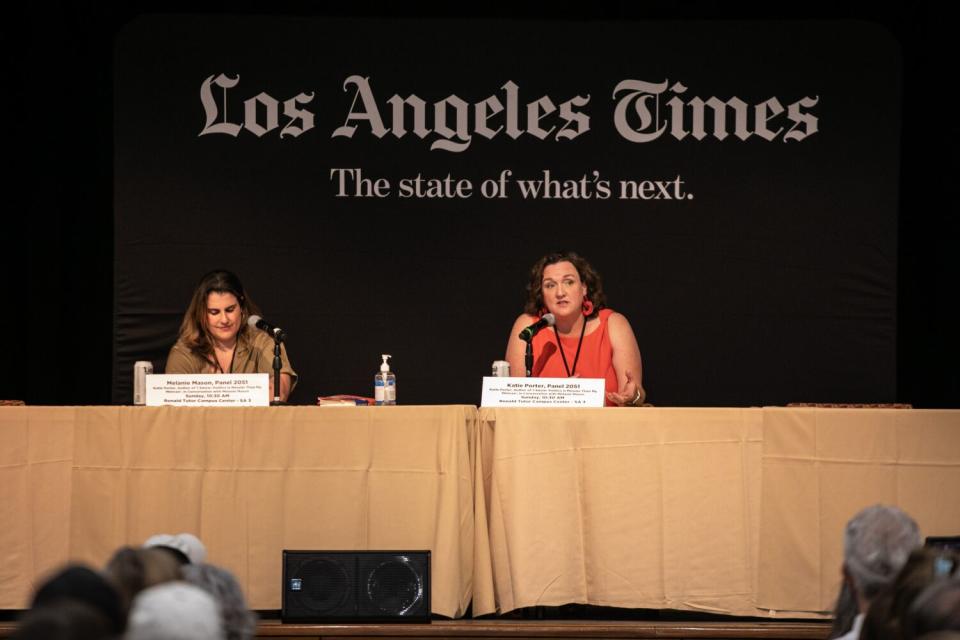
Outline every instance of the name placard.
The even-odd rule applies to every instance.
[[[605,380],[601,378],[537,378],[515,377],[484,377],[481,404],[485,407],[573,407],[580,408],[603,407],[605,399]]]
[[[269,406],[269,375],[264,373],[256,374],[171,374],[146,376],[146,406],[222,406],[226,407],[245,406]]]

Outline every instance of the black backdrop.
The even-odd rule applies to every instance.
[[[436,290],[413,279],[409,286],[419,304],[428,301],[425,321],[410,313],[401,288],[381,287],[372,276],[373,267],[349,274],[371,290],[373,303],[361,308],[373,317],[372,334],[383,335],[383,328],[416,329],[427,321],[439,325],[477,304],[484,310],[468,331],[449,343],[432,341],[429,351],[412,339],[399,338],[383,348],[365,339],[349,342],[331,333],[325,317],[297,325],[303,299],[279,295],[270,278],[235,266],[274,318],[292,324],[310,346],[302,352],[319,358],[297,400],[305,403],[313,392],[364,391],[380,350],[398,351],[403,363],[397,362],[403,401],[475,401],[476,378],[502,350],[506,327],[519,305],[523,272],[530,261],[548,245],[574,246],[592,258],[606,275],[613,304],[630,315],[640,338],[653,399],[660,404],[737,404],[794,400],[907,401],[923,406],[955,406],[957,379],[952,364],[958,340],[952,335],[950,284],[957,274],[957,262],[949,248],[956,223],[948,196],[951,156],[948,150],[957,133],[942,102],[930,98],[940,70],[950,68],[951,60],[939,57],[948,47],[936,37],[940,23],[921,8],[877,15],[904,46],[903,128],[899,244],[888,244],[891,219],[881,212],[881,229],[861,227],[843,238],[880,238],[881,249],[895,249],[900,259],[885,257],[881,264],[896,265],[898,314],[892,314],[894,287],[881,277],[871,296],[880,321],[868,332],[847,331],[852,343],[836,342],[839,358],[820,358],[824,329],[817,321],[842,325],[835,309],[811,319],[805,311],[793,316],[796,327],[785,326],[765,335],[756,324],[763,313],[743,304],[753,298],[732,296],[719,270],[730,271],[752,243],[730,241],[719,261],[713,241],[723,220],[701,218],[675,230],[674,242],[652,241],[644,229],[601,239],[589,237],[568,241],[569,234],[546,235],[540,247],[519,233],[501,235],[502,225],[480,234],[452,223],[442,232],[422,225],[417,231],[427,232],[426,242],[392,258],[401,272],[416,274],[439,259],[447,261],[444,278],[452,294],[447,306],[429,308]],[[8,220],[13,230],[6,281],[13,290],[10,299],[27,309],[28,329],[17,332],[4,365],[4,396],[22,397],[35,403],[106,402],[110,397],[113,301],[121,312],[126,271],[114,270],[110,191],[115,186],[118,206],[122,202],[121,168],[111,163],[112,82],[110,56],[113,35],[127,17],[58,5],[51,13],[27,15],[7,57],[21,100],[3,105],[9,121],[25,123],[14,132],[23,159],[11,177],[12,209],[28,213]],[[199,272],[194,267],[179,272],[167,263],[143,255],[160,301],[150,309],[170,327]],[[679,249],[697,268],[691,281],[678,283],[648,268],[639,278],[624,255],[638,245],[646,256],[674,259]],[[710,5],[688,6],[682,16],[663,10],[650,16],[620,9],[598,7],[590,17],[614,21],[619,29],[634,26],[639,18],[716,17]],[[698,95],[796,98],[800,95],[781,95],[781,87],[757,88],[730,74],[715,86],[696,85]],[[293,276],[288,286],[321,297],[350,300],[358,294],[340,284],[342,277],[316,284]],[[370,261],[354,263],[360,266],[371,265],[387,241],[362,220],[339,221],[345,235],[357,227]],[[454,91],[473,82],[434,78],[432,86],[422,90],[412,82],[384,89],[382,95]],[[779,265],[805,266],[831,254],[829,243],[808,243],[800,265],[795,264],[798,255],[787,252]],[[863,118],[884,117],[899,108],[898,92],[887,88],[887,102],[862,104]],[[745,307],[755,326],[722,333],[714,321]],[[489,291],[473,272],[465,282],[457,277],[458,255],[485,267],[483,275],[493,283]],[[891,174],[873,182],[882,206],[897,196],[895,164]],[[565,154],[540,142],[535,154],[549,153],[559,171],[574,166],[578,177],[584,165],[552,156]],[[409,166],[428,172],[431,154],[419,148],[399,160]],[[356,17],[405,17],[418,12],[369,6]],[[466,249],[442,248],[428,240],[447,240],[459,228]],[[22,260],[17,240],[25,237],[30,245],[28,278],[22,277]],[[564,29],[596,25],[582,16],[559,16]],[[508,166],[504,150],[497,150],[493,160],[478,169],[477,176],[489,174],[484,168]],[[820,81],[830,70],[830,60],[816,59],[808,69]],[[765,241],[788,234],[791,229],[771,218]],[[316,129],[327,132],[344,111],[341,104]],[[603,141],[598,126],[610,123],[594,111],[593,144]],[[874,282],[876,272],[855,272],[851,283]],[[336,79],[306,88],[327,91],[346,75],[335,70]],[[783,356],[812,351],[817,357],[797,363]],[[790,324],[790,314],[809,307],[785,306],[778,317]],[[539,25],[538,15],[517,16],[521,26]],[[550,205],[551,215],[577,217],[577,212]],[[338,344],[349,358],[324,358]],[[330,197],[322,175],[315,185],[321,197]],[[488,96],[497,85],[490,81],[473,98]],[[792,299],[771,288],[778,305],[785,305]],[[118,400],[125,400],[121,374],[115,386]],[[629,177],[610,161],[612,178]],[[469,288],[478,286],[488,293],[478,301]],[[453,357],[465,341],[470,358]],[[310,262],[329,271],[336,260]],[[669,203],[680,206],[665,211],[675,220],[684,203]],[[862,168],[847,162],[844,171],[853,176]],[[705,193],[701,185],[711,183],[704,177],[695,189],[698,199]],[[674,303],[648,306],[650,296]],[[234,141],[234,147],[253,144],[251,137]],[[801,208],[791,192],[786,208]],[[113,276],[121,287],[116,298],[111,291]],[[356,384],[358,389],[326,386],[335,379],[345,387]],[[589,91],[598,105],[603,90]],[[377,166],[378,159],[365,158],[363,166]],[[685,310],[707,311],[707,316],[681,313]],[[146,349],[163,350],[159,338]],[[648,170],[643,177],[671,177]],[[110,173],[117,168],[118,182],[113,186]],[[610,241],[620,252],[602,250]],[[739,15],[726,17],[812,17]],[[280,143],[261,144],[258,153]],[[327,256],[346,251],[341,244]],[[319,236],[299,233],[301,241]],[[446,159],[432,161],[455,167]],[[593,151],[597,166],[604,160]],[[748,141],[740,149],[756,149]],[[472,159],[458,165],[465,171]],[[827,158],[842,165],[843,158]],[[659,328],[651,340],[651,326]],[[759,269],[770,268],[762,259]],[[197,77],[189,80],[196,90]],[[816,141],[816,136],[796,147]]]

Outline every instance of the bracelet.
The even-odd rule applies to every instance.
[[[641,390],[638,385],[635,397],[629,402],[630,406],[639,406],[641,403]]]

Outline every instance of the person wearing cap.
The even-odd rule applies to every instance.
[[[229,271],[217,270],[205,275],[195,289],[181,324],[178,339],[169,352],[165,369],[167,374],[230,373],[266,373],[270,375],[270,388],[272,393],[273,381],[274,341],[266,332],[248,326],[250,316],[259,314],[259,310],[246,292],[238,277]],[[281,344],[280,400],[285,402],[294,388],[298,378],[287,357],[285,345]]]
[[[173,553],[182,564],[201,564],[206,558],[206,548],[202,541],[193,534],[185,532],[174,535],[163,533],[153,535],[144,542],[143,547],[148,548],[156,547]]]
[[[921,545],[922,539],[916,522],[898,507],[878,504],[863,509],[847,522],[844,535],[844,560],[842,569],[843,579],[856,604],[857,613],[853,620],[852,627],[838,640],[857,640],[860,636],[866,614],[873,600],[892,584],[914,550]]]

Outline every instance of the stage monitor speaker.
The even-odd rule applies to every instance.
[[[321,551],[283,550],[282,622],[397,622],[428,623],[431,615],[430,564],[430,551]]]

